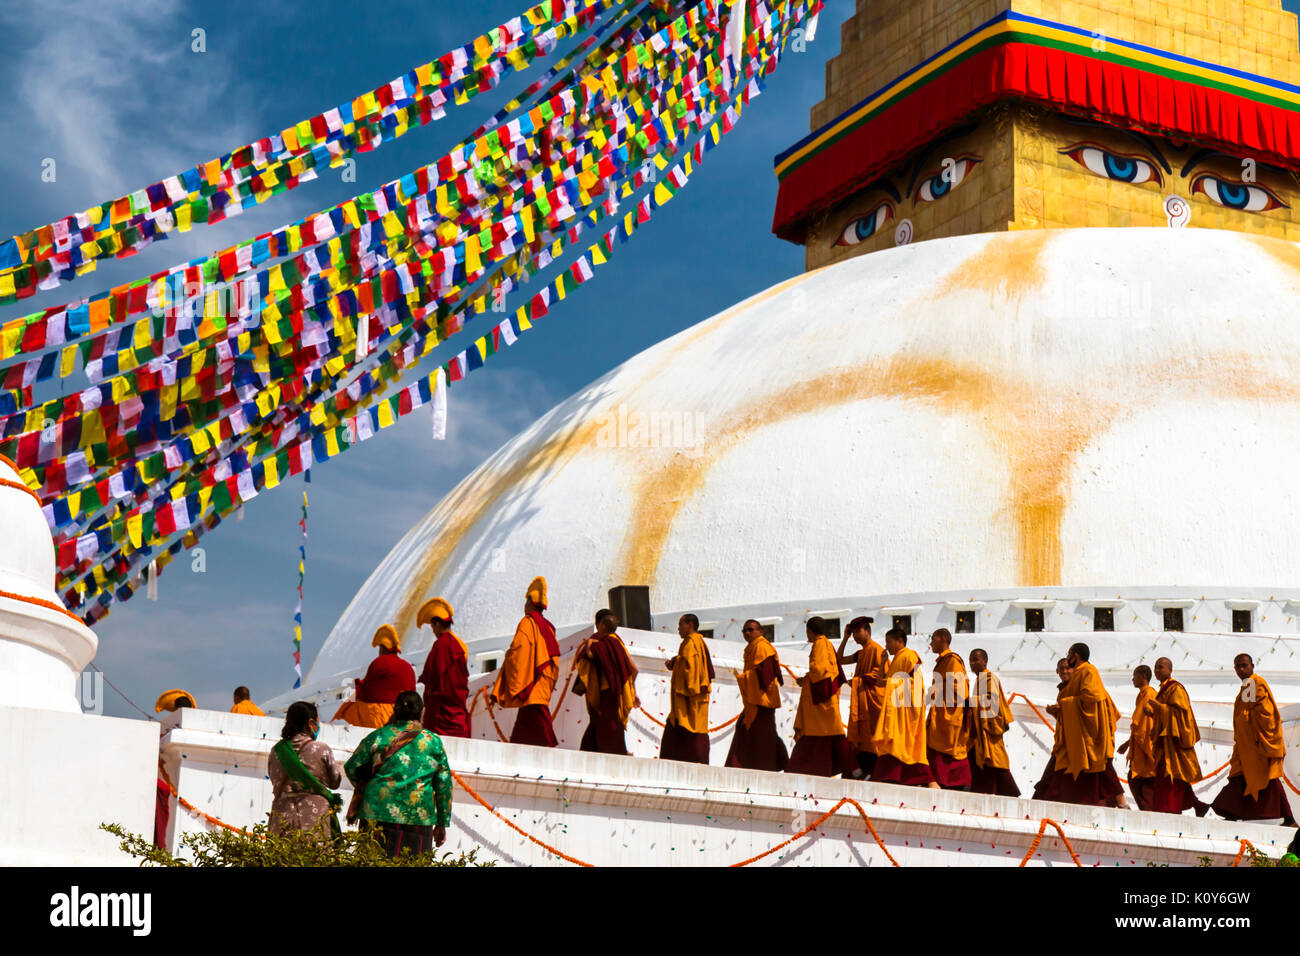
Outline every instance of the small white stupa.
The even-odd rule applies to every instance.
[[[95,679],[86,681],[87,694],[80,694],[81,674],[94,657],[99,642],[91,630],[63,607],[54,589],[55,565],[53,542],[39,504],[7,461],[0,459],[0,759],[6,771],[0,775],[0,866],[129,863],[112,836],[99,830],[99,823],[120,823],[136,833],[152,834],[158,724],[83,714],[82,697],[98,712],[104,696]]]

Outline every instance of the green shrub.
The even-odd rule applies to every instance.
[[[469,867],[494,866],[494,861],[477,861],[477,849],[457,855],[450,852],[414,854],[405,849],[398,859],[392,859],[372,831],[347,831],[334,840],[322,839],[316,834],[296,831],[276,836],[270,834],[265,824],[259,824],[246,832],[223,830],[184,834],[181,838],[181,855],[174,856],[166,850],[156,847],[151,840],[130,832],[118,824],[101,824],[100,828],[118,837],[120,850],[141,861],[140,866],[179,867],[285,867],[428,866]]]

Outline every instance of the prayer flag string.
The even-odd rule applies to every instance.
[[[449,386],[480,368],[593,276],[675,194],[733,126],[776,66],[793,29],[820,10],[820,0],[743,1],[705,0],[692,4],[647,3],[621,21],[631,2],[512,102],[527,110],[510,120],[508,106],[438,162],[282,230],[84,302],[46,310],[0,329],[0,452],[12,455],[24,482],[40,497],[55,540],[62,600],[91,624],[133,593],[147,564],[160,574],[174,556],[251,498],[373,436],[434,399],[440,377]],[[490,311],[507,313],[473,342],[403,388],[395,387],[441,344]],[[79,358],[92,387],[46,403],[33,402],[34,383],[72,374]],[[523,287],[545,271],[552,279],[530,296]],[[603,229],[597,241],[581,249],[579,239],[591,226]],[[743,43],[725,39],[743,15]],[[299,669],[300,619],[295,630],[295,667]],[[525,301],[506,312],[511,295]]]
[[[298,523],[301,530],[301,542],[299,546],[298,577],[296,589],[297,599],[294,616],[293,660],[296,678],[293,687],[297,690],[301,685],[302,676],[301,663],[303,592],[305,573],[306,549],[308,538],[307,524],[308,514],[308,496],[305,488],[302,494],[301,516]],[[310,468],[304,472],[304,483],[311,483]]]
[[[196,223],[215,224],[315,178],[318,168],[337,167],[355,153],[372,151],[414,129],[446,116],[446,104],[461,105],[479,93],[494,88],[505,73],[526,69],[537,57],[549,54],[561,38],[585,28],[614,5],[614,0],[551,0],[407,73],[335,107],[164,180],[0,242],[0,304],[12,302],[94,270],[100,258],[128,256],[176,231],[187,232]]]

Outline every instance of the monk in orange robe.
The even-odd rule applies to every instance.
[[[635,691],[635,681],[638,671],[619,636],[615,632],[620,620],[611,611],[605,610],[598,617],[596,634],[581,645],[575,659],[576,677],[572,688],[575,693],[586,698],[589,725],[582,738],[579,749],[583,751],[622,755],[628,755],[625,738],[625,732],[631,709],[640,703]]]
[[[1117,747],[1117,753],[1125,754],[1129,765],[1128,782],[1138,810],[1153,810],[1156,769],[1153,730],[1153,714],[1150,706],[1156,696],[1156,690],[1150,686],[1152,675],[1151,668],[1143,664],[1135,668],[1132,679],[1133,685],[1138,690],[1131,722],[1130,738]]]
[[[1228,781],[1213,801],[1212,810],[1226,820],[1282,819],[1284,824],[1294,827],[1296,823],[1281,781],[1286,750],[1278,707],[1267,682],[1255,672],[1252,656],[1242,653],[1234,659],[1234,668],[1243,685],[1235,700],[1233,717],[1234,745],[1230,763]]]
[[[424,728],[438,735],[468,738],[472,735],[467,703],[468,691],[468,669],[467,646],[451,629],[454,623],[454,612],[449,602],[436,596],[423,604],[417,614],[417,627],[430,626],[435,638],[419,678],[424,688],[424,708],[421,722]]]
[[[1203,817],[1210,806],[1201,802],[1192,791],[1192,785],[1201,779],[1201,762],[1196,755],[1196,743],[1202,738],[1186,688],[1174,679],[1174,662],[1165,656],[1156,661],[1155,674],[1161,689],[1151,704],[1151,737],[1156,764],[1156,780],[1151,809],[1159,813],[1181,813],[1185,810],[1195,810],[1198,817]]]
[[[716,675],[706,643],[700,634],[698,616],[686,613],[679,619],[678,630],[681,641],[677,655],[666,662],[666,668],[672,672],[670,710],[661,742],[659,758],[707,764],[710,750],[708,719],[711,687]]]
[[[967,747],[967,760],[970,768],[971,792],[1018,797],[1021,793],[1009,769],[1009,757],[1002,738],[1014,719],[998,677],[988,669],[988,654],[983,648],[975,648],[969,654],[970,668],[975,677],[970,700],[970,729]]]
[[[857,768],[845,775],[855,779],[864,779],[870,776],[875,767],[877,755],[874,749],[873,736],[883,708],[884,685],[888,663],[888,657],[883,647],[871,639],[872,617],[860,616],[849,623],[837,654],[839,664],[855,663],[855,667],[851,683],[849,718],[846,727],[846,736],[851,750],[855,755]],[[859,645],[859,650],[846,656],[845,647],[850,637]]]
[[[372,646],[379,648],[377,657],[371,662],[364,677],[356,682],[355,698],[342,705],[332,719],[341,719],[353,725],[376,728],[384,726],[392,716],[394,703],[401,693],[415,691],[416,681],[413,667],[400,656],[400,638],[393,625],[385,624],[378,628],[372,640]]]
[[[871,777],[871,781],[938,788],[931,772],[927,757],[925,696],[923,672],[919,655],[906,646],[907,636],[901,629],[892,628],[885,634],[885,647],[890,656],[885,679],[882,712],[873,734],[872,743],[877,754],[877,761]]]
[[[934,779],[942,789],[969,790],[971,781],[966,742],[970,733],[968,699],[969,691],[966,668],[959,654],[951,650],[951,633],[945,628],[939,628],[931,635],[931,651],[937,655],[931,687],[931,705],[926,723],[927,759]]]
[[[233,705],[230,712],[258,716],[265,716],[264,712],[251,701],[251,695],[249,689],[245,686],[240,686],[233,691]]]
[[[788,752],[776,729],[775,712],[781,705],[781,690],[783,679],[776,651],[764,635],[759,621],[750,619],[741,627],[746,643],[743,671],[735,675],[743,704],[743,712],[735,728],[724,766],[779,772],[785,769],[788,761]]]
[[[519,709],[509,742],[554,748],[558,743],[553,726],[550,701],[559,672],[560,653],[553,625],[541,613],[548,607],[545,578],[539,576],[531,582],[527,591],[523,617],[520,621],[489,699],[490,704]]]
[[[1032,795],[1032,799],[1045,799],[1048,786],[1052,779],[1055,767],[1055,752],[1062,744],[1062,725],[1058,718],[1054,728],[1054,740],[1053,749],[1049,754],[1044,770],[1039,780],[1035,785]],[[1067,658],[1061,658],[1056,665],[1056,672],[1058,677],[1057,696],[1056,703],[1058,707],[1065,689],[1068,685],[1073,671]],[[1053,708],[1049,707],[1047,711],[1051,712]]]
[[[806,623],[806,636],[810,646],[808,674],[797,679],[801,693],[794,724],[795,744],[785,772],[827,776],[833,776],[849,772],[855,762],[849,750],[839,708],[839,689],[846,681],[834,646],[826,634],[826,624],[822,618],[813,616]]]
[[[1054,771],[1048,783],[1045,799],[1091,806],[1126,806],[1122,785],[1114,770],[1115,732],[1120,713],[1107,691],[1095,666],[1089,662],[1090,650],[1086,644],[1078,643],[1071,646],[1068,657],[1072,675],[1057,704],[1049,707],[1061,730],[1058,743],[1054,750]]]

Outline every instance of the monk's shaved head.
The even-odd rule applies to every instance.
[[[886,648],[890,651],[891,656],[896,654],[899,650],[907,644],[907,635],[901,628],[890,628],[885,635]]]
[[[1238,677],[1244,681],[1253,675],[1254,669],[1254,665],[1253,658],[1248,653],[1240,653],[1234,659],[1234,669]]]
[[[931,636],[931,650],[935,653],[941,653],[949,648],[951,644],[952,637],[949,630],[941,627],[935,630]]]
[[[971,669],[977,673],[981,673],[987,668],[988,656],[986,651],[981,648],[975,648],[969,652],[968,659],[971,665]]]
[[[1081,662],[1088,662],[1090,655],[1090,650],[1087,644],[1081,643],[1075,643],[1069,648],[1068,657],[1076,658]]]
[[[1148,666],[1143,664],[1138,666],[1134,669],[1132,682],[1134,687],[1139,689],[1148,685],[1152,678],[1152,669]]]
[[[1167,657],[1161,657],[1155,662],[1154,669],[1154,675],[1162,684],[1171,677],[1173,668],[1171,659]]]

